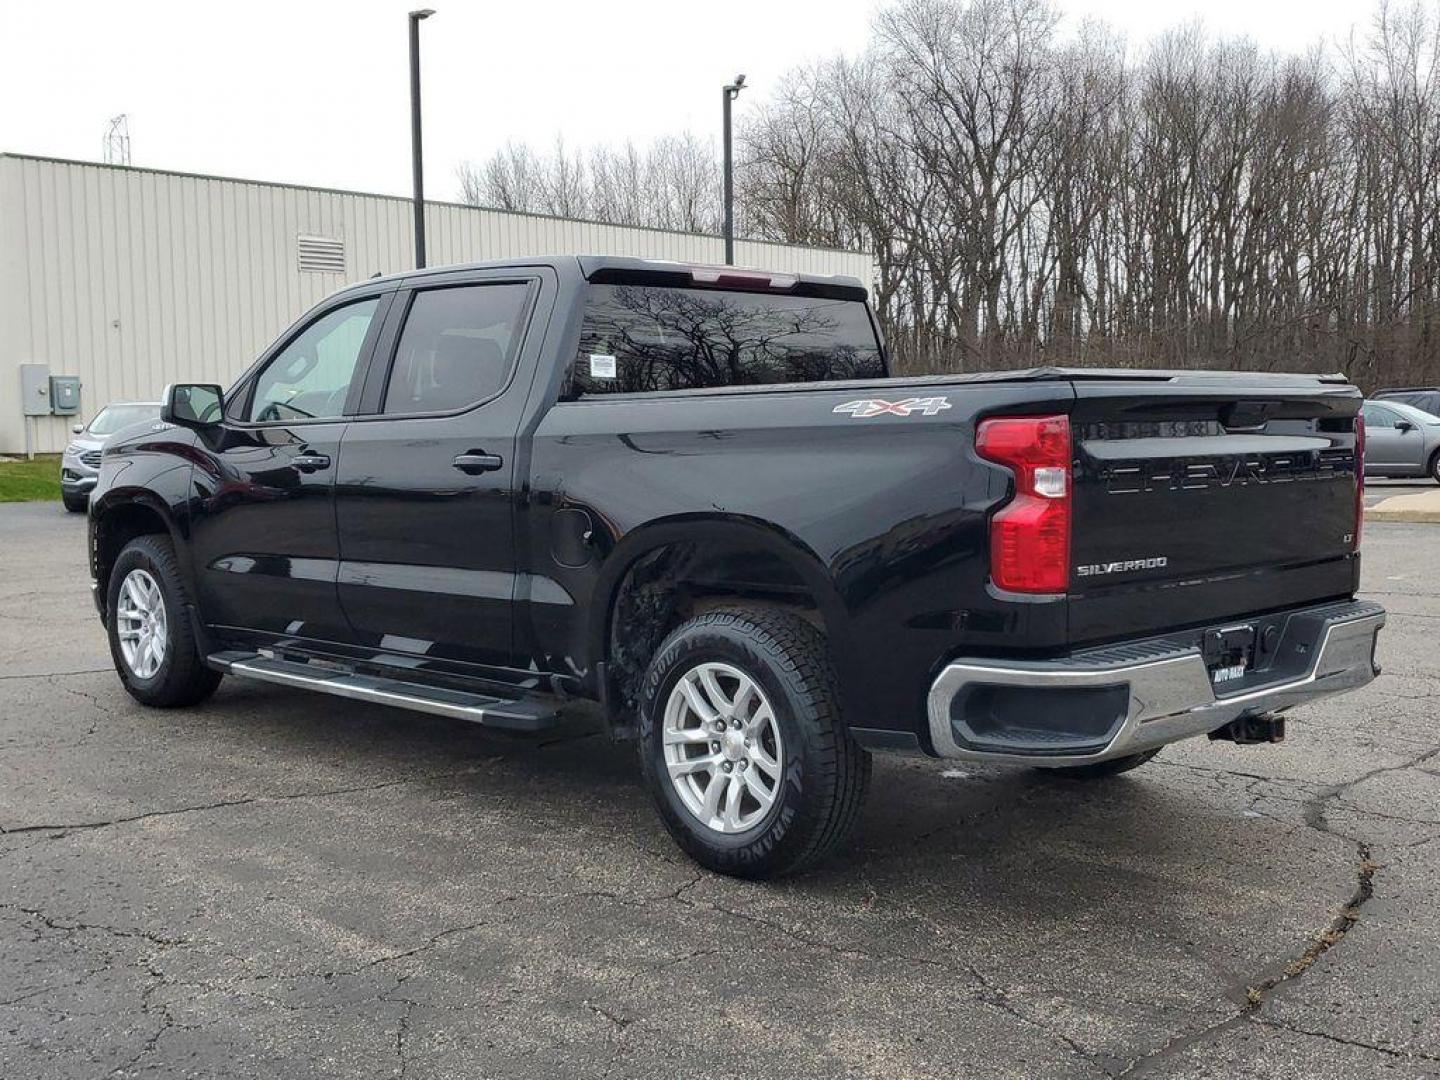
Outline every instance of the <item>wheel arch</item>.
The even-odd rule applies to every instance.
[[[96,589],[96,598],[104,620],[108,621],[108,595],[110,574],[120,553],[130,541],[141,535],[165,535],[173,542],[177,553],[182,551],[182,535],[171,509],[155,494],[145,489],[111,489],[98,501],[93,501],[90,509],[92,538],[91,549],[91,569]],[[193,597],[193,584],[186,559],[180,558],[178,562],[180,571]]]
[[[597,583],[589,618],[588,637],[592,656],[602,662],[596,686],[613,719],[628,713],[636,701],[639,679],[648,660],[670,629],[691,614],[735,602],[799,610],[828,633],[844,624],[842,601],[822,558],[806,542],[772,523],[757,518],[734,515],[685,514],[654,521],[628,533],[607,558]]]

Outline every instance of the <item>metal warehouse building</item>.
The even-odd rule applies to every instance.
[[[157,399],[172,381],[231,381],[285,328],[314,303],[347,283],[413,267],[412,204],[403,198],[7,154],[0,156],[0,454],[26,450],[26,408],[20,397],[22,364],[30,376],[78,376],[81,382],[79,418],[87,419],[111,400]],[[715,264],[724,258],[721,238],[480,209],[457,204],[429,203],[426,210],[427,250],[431,266],[552,253],[602,253]],[[737,263],[780,270],[871,278],[871,258],[864,254],[738,240]],[[34,451],[59,452],[67,441],[74,416],[46,414],[29,417]],[[32,384],[30,412],[50,407]]]

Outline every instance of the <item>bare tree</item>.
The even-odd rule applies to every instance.
[[[1381,3],[1370,26],[1343,47],[1276,56],[1244,40],[1217,40],[1195,25],[1180,27],[1135,52],[1099,23],[1062,39],[1048,0],[901,0],[878,14],[869,50],[791,72],[763,104],[740,115],[737,210],[742,233],[796,243],[861,248],[875,255],[873,296],[901,372],[941,371],[1047,362],[1343,371],[1362,384],[1440,382],[1440,0]],[[719,222],[719,164],[714,145],[683,134],[647,146],[597,147],[580,156],[557,144],[546,156],[512,144],[459,177],[467,202],[712,233]]]

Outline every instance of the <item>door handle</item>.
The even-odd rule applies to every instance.
[[[503,465],[503,459],[498,455],[475,452],[458,454],[452,461],[452,466],[465,473],[473,475],[499,470]]]
[[[301,454],[291,458],[291,464],[299,471],[308,473],[328,468],[332,462],[328,455],[321,454]]]

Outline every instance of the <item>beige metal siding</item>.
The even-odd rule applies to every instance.
[[[112,400],[156,399],[169,381],[231,381],[274,338],[316,302],[347,283],[412,267],[411,204],[405,199],[88,164],[0,155],[0,454],[22,451],[25,440],[18,398],[20,363],[48,363],[52,373],[81,376],[84,419]],[[431,265],[559,253],[616,254],[718,264],[724,255],[720,238],[433,204],[427,206],[427,239]],[[738,241],[737,263],[784,271],[873,277],[871,258],[863,254]],[[297,240],[301,236],[338,240],[344,245],[344,274],[301,270]],[[36,451],[57,452],[68,442],[70,418],[36,417]]]

